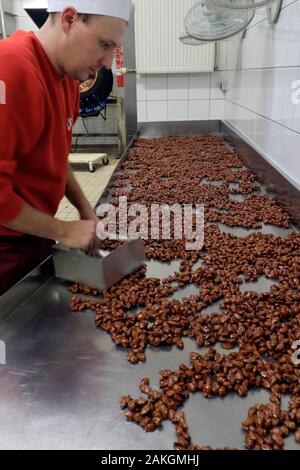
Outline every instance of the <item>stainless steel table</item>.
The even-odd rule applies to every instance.
[[[127,351],[116,347],[108,334],[95,328],[93,312],[72,313],[69,309],[71,295],[66,285],[53,277],[50,258],[22,282],[0,300],[0,340],[6,341],[7,365],[0,365],[0,449],[7,449],[158,449],[171,449],[176,439],[174,426],[168,421],[163,423],[163,428],[152,433],[146,433],[134,423],[126,422],[118,401],[120,396],[130,394],[134,397],[140,396],[139,383],[144,376],[150,377],[152,386],[158,387],[160,369],[177,369],[180,363],[188,363],[188,356],[190,351],[206,352],[205,348],[197,349],[193,340],[185,339],[185,350],[179,351],[175,347],[147,348],[147,362],[133,365],[126,361]],[[234,447],[243,448],[243,434],[240,423],[245,419],[250,406],[268,401],[268,393],[263,391],[253,391],[244,400],[232,394],[220,399],[207,400],[199,394],[193,395],[185,404],[184,409],[194,443],[219,447]],[[148,275],[162,278],[178,269],[179,261],[167,264],[152,261],[148,263]],[[175,297],[179,298],[193,293],[193,287],[175,293]],[[292,437],[286,441],[286,449],[299,448]],[[259,290],[269,289],[268,283],[255,286]],[[284,230],[273,228],[277,234],[282,235]],[[236,234],[243,233],[235,229],[229,230]],[[215,304],[212,310],[218,310]]]

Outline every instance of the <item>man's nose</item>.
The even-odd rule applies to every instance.
[[[106,69],[109,70],[112,68],[112,64],[114,59],[114,49],[113,51],[108,53],[103,57],[101,58],[100,63],[101,67]]]

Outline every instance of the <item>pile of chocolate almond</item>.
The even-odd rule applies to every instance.
[[[144,396],[135,399],[126,395],[119,400],[125,411],[125,418],[138,424],[148,433],[162,426],[164,421],[169,420],[175,425],[177,436],[176,449],[197,450],[212,449],[207,443],[193,444],[184,415],[180,410],[191,394],[200,393],[208,399],[234,393],[240,397],[246,396],[250,390],[266,390],[271,394],[269,403],[255,405],[249,411],[245,410],[245,420],[241,425],[246,449],[284,449],[285,438],[292,434],[300,443],[300,367],[294,359],[294,345],[300,338],[300,234],[291,230],[282,237],[260,231],[263,224],[289,229],[290,217],[276,201],[262,192],[252,173],[244,167],[236,152],[226,147],[221,138],[214,136],[168,137],[137,141],[112,182],[113,204],[117,206],[119,196],[127,196],[129,204],[138,202],[148,207],[152,204],[203,204],[205,208],[205,244],[201,251],[186,251],[186,240],[145,240],[147,258],[164,262],[181,259],[179,271],[164,279],[147,277],[147,270],[143,267],[106,292],[99,292],[86,286],[73,285],[72,311],[94,310],[96,326],[109,334],[116,345],[128,349],[128,359],[132,364],[146,360],[147,346],[158,347],[168,345],[184,349],[184,338],[193,338],[196,348],[210,348],[202,355],[200,350],[190,354],[190,364],[180,364],[177,371],[161,370],[159,390],[153,390],[147,377],[139,385]],[[265,292],[241,289],[242,283],[259,281],[263,277],[273,282],[272,287]],[[191,285],[195,286],[195,294],[176,300],[172,297],[176,291]],[[228,227],[249,229],[249,234],[242,237],[223,231],[220,223]],[[112,250],[123,242],[106,239],[101,248]],[[282,398],[286,395],[290,396],[289,409],[282,409]],[[222,346],[224,354],[215,351],[216,344]],[[240,200],[234,200],[233,195],[242,195]],[[209,314],[205,310],[212,306]]]

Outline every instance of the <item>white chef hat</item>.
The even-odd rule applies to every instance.
[[[129,21],[132,5],[132,0],[48,0],[48,13],[59,12],[63,11],[66,7],[72,6],[76,9],[78,13],[87,14],[95,14],[115,17],[124,19],[128,22]]]

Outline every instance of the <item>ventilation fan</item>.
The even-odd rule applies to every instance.
[[[282,0],[202,0],[194,5],[188,13],[184,21],[185,32],[181,34],[180,39],[184,44],[191,45],[196,45],[220,41],[232,38],[243,33],[251,22],[255,14],[255,9],[263,7],[267,7],[268,19],[270,23],[275,23],[278,19],[282,4]]]

